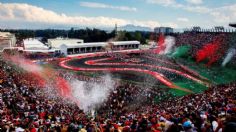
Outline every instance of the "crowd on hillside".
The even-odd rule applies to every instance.
[[[224,48],[229,48],[230,46],[230,44],[233,39],[231,36],[235,36],[233,34],[219,33],[202,33],[189,32],[181,34],[180,34],[176,36],[176,46],[187,45],[191,45],[192,47],[192,52],[194,56],[196,52],[197,51],[203,47],[203,45],[216,41],[219,41],[221,43],[221,47]],[[228,50],[226,49],[225,49],[226,51]]]
[[[168,93],[162,90],[156,90],[143,88],[140,86],[129,84],[119,85],[113,90],[108,100],[97,111],[92,114],[88,114],[84,112],[75,103],[63,103],[65,99],[59,97],[49,98],[45,97],[44,91],[41,91],[38,84],[39,80],[34,80],[32,75],[28,75],[24,73],[11,64],[3,60],[0,60],[0,131],[5,131],[9,132],[13,131],[18,132],[52,132],[57,131],[68,132],[117,132],[121,131],[126,132],[178,132],[182,131],[189,132],[236,132],[236,83],[212,87],[203,93],[189,95],[179,98],[171,98],[154,104],[154,97],[158,95],[159,97],[168,96]]]

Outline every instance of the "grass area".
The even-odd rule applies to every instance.
[[[183,82],[175,82],[175,84],[183,88],[189,89],[190,90],[194,92],[195,93],[200,93],[205,90],[207,90],[207,87],[201,84],[194,82],[187,82],[181,81]],[[189,94],[183,91],[178,90],[174,90],[174,92],[172,93],[176,93],[172,95],[181,96],[182,96],[187,94]],[[173,92],[173,89],[171,89],[172,90]]]
[[[206,67],[205,64],[201,63],[197,64],[192,60],[188,59],[189,60],[184,59],[180,59],[180,61],[185,63],[185,65],[189,67],[191,69],[197,72],[201,75],[209,79],[214,85],[225,84],[235,81],[236,81],[236,66],[224,67],[222,67],[218,65],[214,65],[211,67]],[[182,80],[174,80],[173,82],[177,85],[183,88],[186,88],[193,91],[195,93],[200,93],[205,90],[207,90],[207,87],[201,84],[194,82],[190,80],[184,79],[185,80],[181,79]],[[186,92],[174,89],[171,89],[170,92],[173,96],[182,96],[188,94]]]
[[[174,83],[178,86],[182,88],[188,89],[194,92],[195,93],[200,93],[205,90],[207,90],[207,87],[201,84],[191,81],[186,79],[186,81],[182,80],[183,81],[174,81]],[[172,95],[176,97],[176,96],[180,97],[178,96],[183,96],[189,94],[188,92],[187,94],[187,92],[175,89],[170,89],[169,91]],[[167,86],[166,88],[168,88]]]
[[[217,66],[213,66],[209,68],[204,65],[206,64],[197,64],[193,61],[189,60],[188,61],[184,60],[186,64],[185,65],[189,67],[191,69],[198,72],[201,75],[207,78],[216,85],[223,84],[225,84],[236,81],[236,66],[225,67]],[[185,88],[191,90],[195,93],[200,93],[207,89],[207,87],[203,85],[184,78],[185,79],[181,79],[173,80],[174,83],[179,86],[183,88]],[[175,97],[180,97],[188,94],[190,94],[183,91],[175,89],[170,89],[169,91],[171,95],[172,95]],[[156,97],[155,100],[155,102],[159,102],[161,100],[165,98],[166,97]],[[167,88],[169,87],[163,86],[161,87],[163,88]]]
[[[191,61],[188,62],[188,67],[196,71],[201,75],[207,78],[211,81],[216,85],[229,83],[235,81],[236,81],[236,66],[227,67],[223,67],[214,65],[211,67],[206,67],[205,64],[199,63],[201,64],[196,64],[195,62]]]
[[[175,89],[170,89],[169,92],[170,92],[172,96],[177,97],[179,97],[189,94],[189,93]]]

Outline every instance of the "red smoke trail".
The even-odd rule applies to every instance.
[[[49,67],[43,67],[36,65],[38,64],[33,63],[29,60],[25,59],[24,60],[22,56],[7,56],[3,57],[8,61],[10,61],[12,62],[16,65],[25,70],[24,74],[20,75],[22,76],[22,82],[23,80],[25,84],[29,86],[35,86],[39,88],[44,88],[48,86],[52,88],[54,88],[58,91],[60,96],[64,97],[68,97],[74,101],[75,101],[72,97],[71,89],[70,86],[69,82],[59,75],[59,73],[53,69]]]
[[[32,72],[29,72],[22,74],[22,79],[26,80],[25,83],[31,83],[26,85],[33,86],[35,87],[36,85],[38,88],[42,88],[46,86],[46,80],[39,74],[35,72],[36,73]]]
[[[47,83],[51,85],[51,87],[56,88],[56,89],[59,93],[60,96],[65,97],[71,97],[72,95],[70,90],[71,90],[69,82],[62,77],[60,76],[59,72],[58,72],[51,68],[47,67],[48,68],[44,68],[43,73],[42,71],[41,76],[45,79]]]
[[[59,91],[61,96],[66,97],[71,97],[71,89],[69,83],[63,78],[59,76],[58,75],[55,79],[55,83],[56,81],[55,86],[56,87],[61,91]]]
[[[165,43],[165,38],[164,34],[160,33],[158,42],[157,43],[157,50],[156,48],[155,53],[159,54],[160,53],[163,51],[164,51],[165,47],[164,41]]]
[[[196,62],[200,62],[205,60],[207,59],[208,61],[207,66],[210,66],[215,62],[222,56],[224,52],[222,48],[221,49],[222,39],[218,38],[217,38],[212,42],[208,43],[204,45],[202,49],[198,50],[196,54]]]

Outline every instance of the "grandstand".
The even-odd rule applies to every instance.
[[[23,40],[24,47],[23,51],[30,54],[25,56],[32,59],[21,59],[21,55],[13,56],[4,53],[0,55],[0,131],[64,131],[75,132],[82,131],[113,132],[117,131],[124,132],[198,132],[229,132],[234,132],[236,117],[235,93],[236,89],[236,74],[234,58],[228,59],[225,66],[220,66],[223,59],[228,58],[226,52],[222,54],[215,54],[221,52],[221,48],[227,51],[234,42],[235,38],[234,33],[229,32],[221,27],[216,27],[210,32],[197,27],[192,31],[176,34],[172,34],[176,41],[172,51],[167,54],[159,54],[167,49],[173,43],[166,43],[167,37],[159,37],[164,48],[160,48],[160,43],[153,42],[154,47],[150,49],[137,50],[140,46],[140,41],[120,41],[84,43],[83,40],[75,39],[64,39],[50,40],[45,44],[36,39],[27,39]],[[58,50],[68,56],[46,56],[44,53],[50,52],[54,55],[54,51]],[[202,60],[197,61],[199,53]],[[233,49],[230,54],[235,54]],[[156,50],[162,50],[158,54]],[[121,51],[117,53],[116,50]]]

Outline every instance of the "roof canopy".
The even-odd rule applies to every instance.
[[[24,41],[23,39],[24,48],[27,50],[48,50],[49,48],[44,44],[38,40],[36,39],[25,39]]]
[[[233,23],[229,24],[229,26],[234,27],[236,28],[236,23]]]
[[[64,44],[64,45],[68,47],[66,48],[76,48],[91,47],[100,47],[98,46],[104,47],[111,43],[111,44],[116,45],[127,45],[136,44],[140,44],[140,42],[138,41],[117,41],[115,42],[98,42],[86,43],[82,43],[78,45],[70,45]]]

